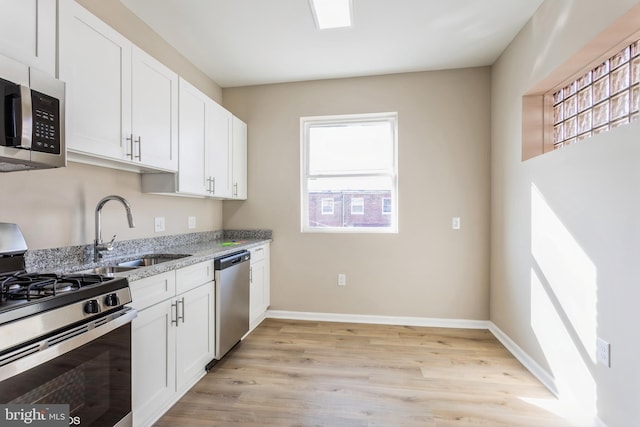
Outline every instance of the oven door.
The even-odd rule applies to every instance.
[[[96,427],[131,426],[131,322],[137,313],[134,309],[128,308],[120,312],[76,326],[35,343],[31,343],[0,357],[0,404],[69,404],[69,424]]]

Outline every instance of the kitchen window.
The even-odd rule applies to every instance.
[[[376,113],[368,114],[310,117],[301,117],[301,228],[303,232],[329,232],[394,233],[398,231],[397,215],[397,113]],[[331,200],[332,215],[328,214],[329,209],[327,199]]]

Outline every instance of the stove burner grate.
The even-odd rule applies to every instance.
[[[58,295],[80,289],[81,287],[103,282],[109,279],[103,276],[92,274],[72,274],[66,275],[17,272],[15,273],[0,275],[0,302],[12,300],[24,300],[29,301],[41,298]]]

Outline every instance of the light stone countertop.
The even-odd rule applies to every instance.
[[[240,251],[245,250],[262,245],[271,241],[271,239],[249,239],[237,240],[235,245],[231,246],[223,246],[223,243],[228,242],[228,239],[221,239],[208,242],[198,243],[180,246],[176,246],[158,250],[153,254],[182,255],[188,255],[188,256],[146,267],[139,267],[132,270],[116,273],[115,277],[127,277],[129,281],[134,281],[169,271],[174,270],[234,253]],[[134,256],[124,257],[130,259],[135,259],[140,256]],[[127,261],[123,257],[122,261]]]
[[[174,260],[153,265],[115,273],[113,277],[126,277],[130,282],[224,256],[243,250],[247,250],[273,241],[271,230],[224,230],[226,231],[205,232],[116,242],[114,250],[97,263],[92,262],[93,246],[89,245],[28,251],[26,255],[27,272],[74,273],[85,272],[96,267],[111,266],[148,255],[185,255]]]

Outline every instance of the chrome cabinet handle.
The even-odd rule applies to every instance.
[[[234,183],[234,189],[233,196],[238,196],[238,183]]]
[[[125,155],[130,158],[133,160],[134,144],[134,140],[132,132],[130,135],[126,137],[126,141],[130,142],[129,143],[129,152]]]
[[[183,324],[184,324],[185,320],[185,304],[184,297],[182,297],[181,300],[178,300],[177,303],[182,305],[182,314],[180,317],[178,314],[178,309],[176,306],[176,309],[177,319],[181,319]]]
[[[174,325],[178,326],[178,313],[177,302],[171,304],[172,309],[171,312],[171,324],[176,324]],[[174,321],[173,317],[174,309],[175,308],[176,319]]]
[[[208,185],[207,192],[212,193],[210,194],[215,194],[215,177],[208,177],[207,180]]]
[[[137,140],[133,142],[137,142],[138,146],[138,154],[137,156],[133,156],[133,145],[132,148],[132,158],[136,158],[140,161],[142,161],[141,150],[141,136],[139,136]]]

